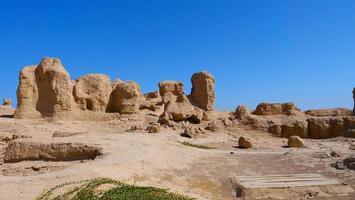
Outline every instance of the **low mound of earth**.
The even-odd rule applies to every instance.
[[[70,161],[79,160],[94,159],[102,154],[100,148],[99,148],[78,143],[46,143],[15,141],[11,141],[7,146],[5,150],[5,154],[3,159],[5,163],[11,163],[23,161],[33,161],[37,160],[50,161]]]
[[[352,115],[352,111],[348,109],[342,108],[337,108],[335,109],[327,109],[309,110],[305,111],[306,114],[313,116],[321,117],[328,116],[350,116]]]

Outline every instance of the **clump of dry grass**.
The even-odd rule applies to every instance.
[[[203,149],[216,149],[216,148],[203,145],[188,143],[190,142],[183,141],[185,142],[178,142],[181,144],[186,146],[198,148]]]

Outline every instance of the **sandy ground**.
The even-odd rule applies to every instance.
[[[189,139],[181,137],[178,131],[166,129],[156,134],[142,133],[142,131],[131,132],[127,131],[130,125],[141,122],[133,120],[128,120],[105,122],[53,122],[46,120],[19,120],[8,118],[4,111],[0,120],[0,134],[6,135],[17,134],[32,137],[18,140],[28,140],[48,142],[78,142],[102,147],[104,155],[92,160],[84,161],[62,162],[27,161],[16,163],[0,163],[0,200],[11,200],[34,199],[41,194],[44,190],[59,184],[71,181],[103,177],[116,179],[126,183],[140,185],[161,187],[199,199],[229,200],[236,199],[230,180],[233,176],[318,173],[330,178],[334,178],[355,188],[355,172],[348,170],[336,170],[329,165],[350,155],[354,155],[355,150],[350,150],[350,146],[355,143],[355,139],[338,138],[323,140],[307,140],[307,147],[299,149],[284,148],[287,139],[272,136],[267,133],[241,130],[226,133],[220,132],[209,132],[205,138],[197,139]],[[235,148],[238,139],[241,135],[251,137],[256,148],[248,150]],[[185,146],[178,142],[185,141],[196,144],[203,144],[218,148],[208,150]],[[60,138],[53,138],[52,135],[55,131],[76,133],[72,136]],[[6,142],[0,142],[0,161],[6,146]],[[337,199],[355,199],[355,194],[350,196]],[[340,157],[332,157],[330,152],[336,152]]]

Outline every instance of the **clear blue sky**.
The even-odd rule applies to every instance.
[[[216,77],[217,109],[233,109],[239,104],[245,104],[252,108],[261,102],[277,102],[294,101],[301,109],[332,107],[345,107],[352,108],[353,103],[351,90],[355,85],[355,0],[159,0],[96,0],[53,0],[19,1],[2,1],[0,8],[0,63],[1,71],[0,98],[8,97],[15,99],[19,70],[26,65],[38,63],[43,56],[59,57],[73,78],[90,73],[102,73],[110,75],[112,79],[135,80],[141,85],[143,92],[157,90],[157,82],[161,80],[180,80],[184,82],[186,93],[191,89],[190,78],[193,73],[202,70],[210,71]]]

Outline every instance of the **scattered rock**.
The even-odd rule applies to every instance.
[[[41,166],[32,166],[32,170],[37,172],[41,170]]]
[[[180,135],[183,137],[191,138],[195,138],[194,139],[198,137],[198,135],[195,130],[195,128],[191,126],[188,126],[184,128],[184,132]]]
[[[304,194],[305,199],[314,199],[319,196],[319,192],[318,192],[309,191]]]
[[[258,115],[266,116],[267,115],[298,115],[301,113],[299,109],[292,103],[263,103],[259,104],[253,114]]]
[[[144,129],[143,125],[139,124],[141,125],[133,125],[130,129],[130,131],[140,131],[144,130]]]
[[[22,135],[14,134],[12,136],[12,140],[20,139],[25,138],[31,138],[31,136]]]
[[[303,147],[305,143],[304,142],[299,136],[290,136],[288,140],[288,147],[297,147],[295,148]]]
[[[298,136],[302,138],[307,138],[308,136],[308,124],[306,120],[290,120],[281,126],[282,130],[282,136],[285,137],[294,136]]]
[[[234,114],[236,119],[243,119],[250,116],[251,113],[250,112],[248,108],[246,107],[248,106],[243,105],[239,105],[236,109],[236,110]]]
[[[215,120],[213,121],[212,121],[209,123],[208,124],[206,128],[204,129],[209,130],[213,132],[216,132],[220,130],[222,126],[220,122]]]
[[[238,141],[239,147],[240,148],[248,149],[249,148],[253,148],[253,146],[251,140],[251,139],[244,137],[240,137]]]
[[[5,143],[9,142],[13,140],[24,138],[31,138],[31,136],[22,135],[14,134],[6,134],[2,133],[1,135],[0,133],[0,141],[5,142]]]
[[[344,165],[345,166],[349,169],[351,170],[355,170],[355,158],[354,156],[350,156],[352,157],[349,157],[345,159],[344,159],[343,163]]]
[[[167,117],[167,119],[175,121],[188,121],[192,123],[197,124],[201,123],[201,122],[203,118],[203,111],[200,109],[194,106],[189,102],[175,102],[169,101],[165,106],[163,115],[160,117]]]
[[[226,118],[221,120],[223,121],[222,122],[224,126],[229,127],[233,126],[233,123],[230,119]]]
[[[5,98],[3,101],[3,106],[11,106],[12,102],[12,100],[8,98]]]
[[[0,135],[0,141],[8,143],[6,142],[8,142],[12,140],[12,138],[8,136],[6,136]]]
[[[330,154],[331,157],[340,157],[342,156],[338,153],[334,151],[331,151]]]
[[[167,115],[164,115],[160,116],[160,117],[158,121],[159,124],[161,125],[165,125],[166,126],[170,124],[171,122],[168,116]]]
[[[202,134],[205,134],[205,130],[204,132],[203,128],[199,127],[196,129],[195,127],[195,132]]]
[[[204,72],[194,73],[191,79],[192,85],[192,89],[191,94],[190,96],[193,103],[200,108],[207,111],[213,111],[214,109],[215,97],[215,90],[214,92],[215,82],[214,77],[210,73],[203,71]]]
[[[351,170],[355,170],[355,157],[351,156],[347,158],[346,158],[341,162],[339,161],[331,164],[330,166],[335,168],[339,170],[345,170],[346,168]]]
[[[148,126],[146,130],[149,132],[147,133],[158,133],[160,129],[160,128],[159,124],[154,124],[149,126]]]
[[[101,148],[86,145],[78,143],[49,143],[49,144],[33,142],[24,142],[11,141],[8,145],[5,151],[4,162],[7,163],[11,163],[29,160],[34,161],[32,160],[55,161],[70,161],[77,160],[94,159],[98,156],[102,155]]]

